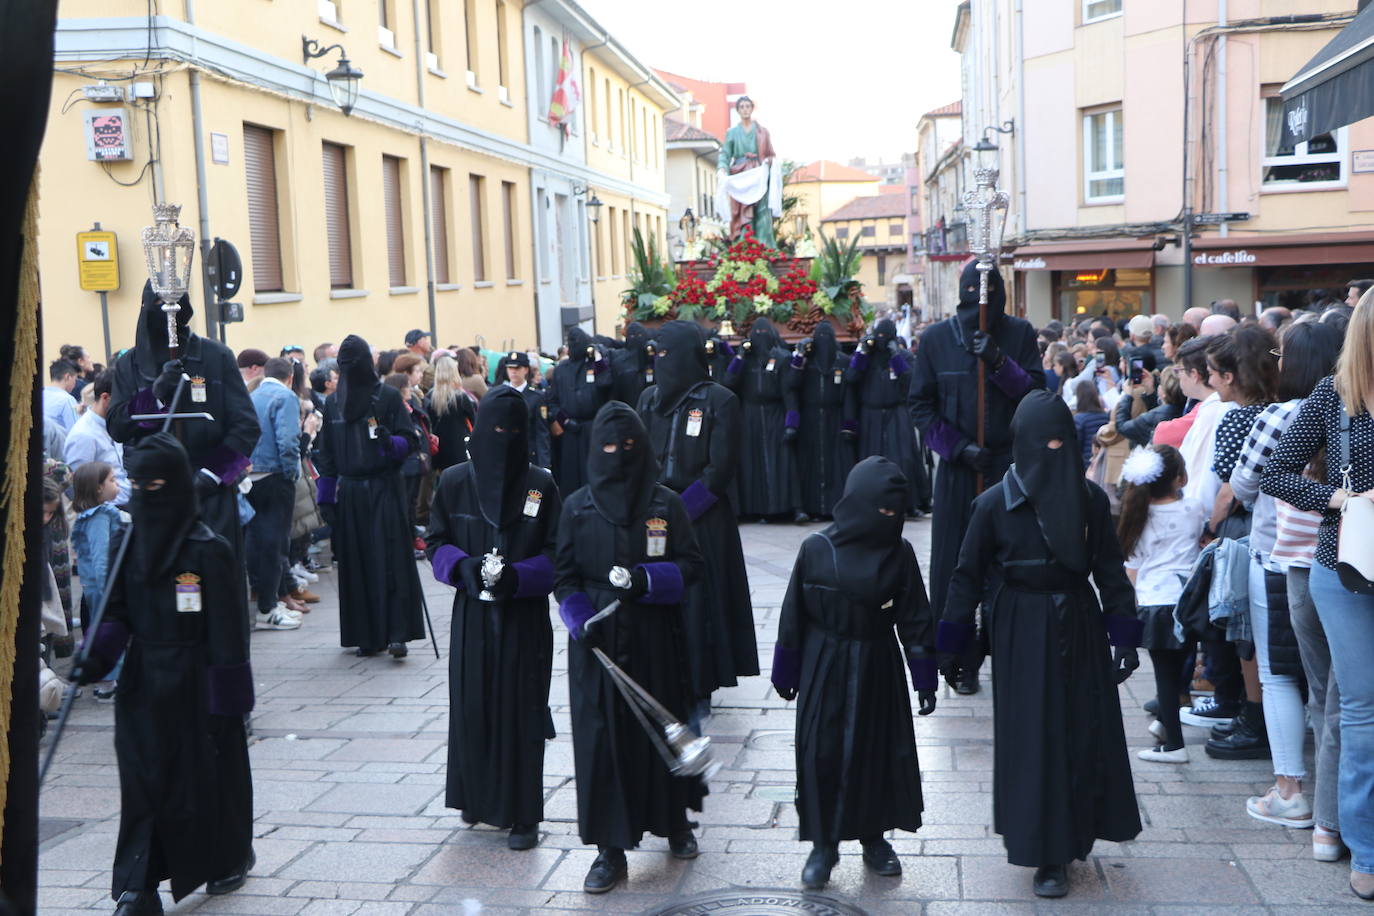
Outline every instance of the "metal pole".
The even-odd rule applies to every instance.
[[[437,342],[437,313],[434,258],[432,238],[432,217],[431,182],[427,138],[422,124],[419,138],[424,251],[426,267],[426,288],[430,337],[432,342]],[[421,9],[419,0],[412,0],[412,9],[415,26],[414,31],[415,60],[417,83],[417,104],[423,112],[426,108],[425,73],[425,59],[420,39]]]
[[[106,360],[106,366],[113,366],[113,354],[111,340],[107,292],[101,290],[99,293],[101,305],[101,310]]]
[[[1189,146],[1191,54],[1192,48],[1187,32],[1187,0],[1183,0],[1182,29],[1185,53],[1183,64],[1183,102],[1182,150],[1182,242],[1184,290],[1182,312],[1192,306],[1193,276],[1191,234],[1192,228],[1192,205],[1190,189],[1190,165]]]
[[[201,83],[199,71],[193,67],[188,71],[191,103],[194,155],[197,195],[198,224],[201,259],[202,298],[207,337],[225,343],[225,330],[217,314],[217,302],[207,270],[211,243],[211,237],[208,212],[208,183],[205,162],[204,122],[201,98]],[[190,25],[195,25],[194,0],[185,0],[186,21]]]

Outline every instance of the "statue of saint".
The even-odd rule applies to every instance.
[[[718,159],[718,198],[727,198],[730,217],[730,238],[738,238],[747,226],[751,227],[757,240],[770,248],[776,247],[773,229],[773,219],[781,215],[781,170],[767,130],[753,120],[754,102],[747,96],[741,96],[734,105],[741,121],[728,131]],[[719,209],[724,212],[725,203],[720,201]]]

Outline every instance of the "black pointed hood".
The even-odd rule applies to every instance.
[[[587,471],[588,486],[592,501],[599,513],[614,524],[625,527],[644,518],[655,490],[658,473],[658,466],[651,449],[646,429],[639,415],[625,403],[613,400],[602,406],[597,413],[592,425]]]
[[[839,347],[833,324],[828,321],[822,321],[816,327],[813,333],[813,352],[811,356],[812,365],[819,367],[823,371],[831,370],[835,362]]]
[[[567,336],[568,357],[570,362],[577,363],[583,362],[586,358],[586,348],[593,344],[592,338],[582,328],[574,326],[568,331]]]
[[[623,350],[632,356],[635,366],[642,370],[648,367],[651,361],[651,355],[648,349],[651,342],[651,336],[648,330],[640,323],[636,321],[629,324],[625,329]]]
[[[476,479],[480,509],[487,522],[499,528],[519,520],[523,502],[528,469],[529,409],[522,395],[507,384],[491,387],[481,400],[468,447]]]
[[[969,333],[978,330],[979,320],[979,303],[980,273],[977,268],[977,260],[971,260],[963,269],[960,277],[959,302],[957,309],[958,320]],[[995,327],[1000,317],[1005,313],[1006,301],[1005,285],[1000,271],[994,268],[988,272],[988,301],[987,308],[988,326],[990,330]]]
[[[782,345],[782,339],[769,320],[763,316],[755,320],[750,329],[748,339],[751,345],[751,353],[758,358],[764,358],[773,349]]]
[[[823,532],[836,549],[836,569],[841,586],[858,594],[890,596],[900,577],[900,566],[894,559],[901,548],[905,506],[908,500],[908,481],[896,463],[880,456],[870,456],[854,466],[848,475],[843,494],[833,509],[833,523]],[[890,510],[891,515],[883,515],[882,509]]]
[[[147,585],[161,587],[157,581],[169,574],[184,540],[200,519],[191,464],[184,448],[172,433],[159,432],[144,439],[134,448],[125,453],[125,466],[130,480],[134,483],[130,500],[130,513],[133,520],[133,539],[130,545],[131,561],[138,566]],[[156,480],[165,481],[159,489],[149,489],[147,485]]]
[[[657,332],[658,353],[654,363],[655,383],[659,392],[658,412],[665,415],[672,412],[692,388],[708,379],[707,360],[701,328],[693,322],[674,320],[665,323]]]
[[[359,420],[371,413],[374,397],[379,384],[370,345],[358,335],[348,335],[340,345],[337,359],[338,381],[335,395],[344,419],[350,422]]]
[[[150,383],[160,375],[164,364],[171,358],[167,331],[166,316],[162,309],[162,300],[153,292],[150,281],[145,281],[137,328],[134,355],[136,366],[146,382]],[[180,310],[177,314],[178,340],[183,350],[190,337],[190,322],[194,312],[188,295],[184,293],[179,302]]]
[[[886,351],[889,343],[895,341],[897,336],[895,322],[886,318],[878,321],[874,328],[874,337],[878,351]]]
[[[1063,400],[1047,390],[1037,389],[1027,394],[1018,406],[1011,424],[1015,481],[1034,509],[1044,539],[1056,561],[1072,571],[1085,573],[1090,565],[1086,533],[1088,491],[1073,417]],[[1060,447],[1050,448],[1049,442],[1059,439]]]

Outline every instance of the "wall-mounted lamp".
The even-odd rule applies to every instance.
[[[972,149],[976,153],[996,152],[1000,147],[988,136],[994,132],[1000,134],[1014,134],[1014,120],[1009,119],[1000,126],[994,125],[984,128],[982,137]]]
[[[589,218],[594,224],[599,222],[599,210],[604,204],[597,196],[594,191],[590,191],[590,198],[586,203]],[[574,196],[583,197],[588,196],[589,190],[589,186],[583,185],[573,189]]]
[[[345,49],[339,43],[322,48],[319,42],[302,34],[302,47],[304,61],[308,64],[311,59],[322,57],[332,51],[337,50],[340,54],[336,67],[325,74],[326,79],[331,95],[345,116],[349,115],[355,106],[363,72],[353,67],[346,55]]]

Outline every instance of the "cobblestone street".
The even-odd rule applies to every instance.
[[[807,848],[794,838],[792,707],[776,696],[765,675],[717,695],[708,731],[723,764],[700,819],[701,857],[688,863],[668,857],[664,840],[651,838],[629,856],[629,882],[606,896],[590,897],[580,887],[594,854],[576,836],[572,749],[569,731],[564,650],[556,655],[551,704],[558,735],[546,754],[547,817],[538,849],[509,852],[504,831],[468,827],[443,802],[447,702],[447,638],[451,590],[434,582],[422,569],[444,659],[436,662],[428,645],[412,644],[409,659],[360,658],[338,647],[333,575],[312,587],[324,596],[299,631],[253,633],[253,662],[259,689],[251,749],[255,781],[257,864],[243,890],[223,898],[194,894],[168,911],[305,916],[464,914],[512,914],[652,911],[684,896],[719,890],[797,889]],[[1072,895],[1061,902],[1037,903],[1030,893],[1030,872],[1006,864],[1000,839],[991,832],[991,692],[964,699],[941,687],[938,712],[915,721],[926,800],[925,827],[894,839],[906,873],[897,880],[867,875],[856,843],[846,845],[827,894],[876,914],[1030,913],[1316,913],[1361,912],[1346,887],[1349,863],[1319,864],[1310,859],[1310,833],[1263,824],[1245,815],[1244,799],[1270,785],[1269,761],[1229,763],[1205,758],[1201,730],[1186,730],[1193,763],[1178,767],[1135,761],[1134,750],[1152,743],[1140,705],[1153,690],[1147,659],[1121,692],[1145,829],[1136,843],[1099,843],[1091,860],[1071,866]],[[110,912],[109,881],[120,804],[112,746],[113,706],[95,701],[86,690],[42,796],[41,913]],[[745,525],[743,531],[763,660],[771,658],[777,614],[796,547],[810,527]],[[929,521],[906,525],[921,558],[928,552]],[[567,640],[559,624],[555,644]]]

